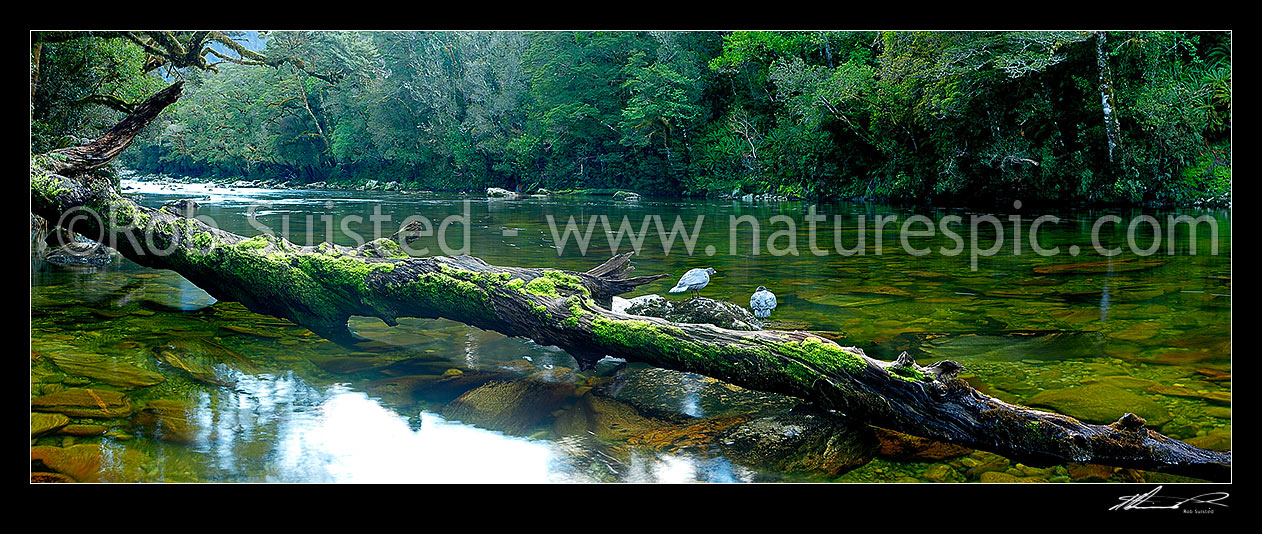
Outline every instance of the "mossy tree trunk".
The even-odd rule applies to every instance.
[[[383,238],[354,249],[326,243],[303,248],[273,236],[242,237],[169,212],[140,207],[119,195],[106,180],[93,177],[90,165],[53,153],[32,157],[32,212],[54,222],[79,208],[90,208],[103,216],[72,226],[74,231],[112,244],[127,258],[148,267],[174,270],[218,299],[240,302],[255,312],[286,318],[340,343],[353,344],[358,340],[346,327],[349,316],[372,316],[394,325],[399,317],[444,318],[565,349],[586,367],[607,356],[714,377],[742,387],[794,396],[871,424],[915,435],[992,451],[1031,464],[1078,462],[1167,471],[1216,481],[1230,477],[1231,453],[1203,450],[1145,428],[1142,420],[1128,413],[1112,425],[1088,425],[1070,417],[1009,404],[980,393],[955,376],[962,367],[949,360],[922,367],[905,354],[893,362],[870,359],[861,350],[804,332],[726,330],[708,325],[670,323],[661,319],[616,313],[607,308],[612,297],[663,276],[628,278],[630,254],[620,255],[587,272],[493,266],[471,256],[408,258],[397,242]],[[180,94],[178,84],[152,98],[119,126],[136,133],[137,120],[146,124]],[[93,147],[91,153],[118,153],[131,139],[125,132],[108,137],[123,147]]]

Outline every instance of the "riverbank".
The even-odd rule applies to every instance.
[[[730,192],[698,197],[655,197],[675,200],[686,198],[728,200],[746,202],[829,201],[872,202],[907,207],[980,208],[1011,207],[1013,200],[1018,200],[1027,207],[1075,208],[1079,209],[1136,207],[1162,209],[1189,208],[1216,209],[1230,209],[1232,205],[1231,191],[1219,194],[1208,194],[1184,202],[1164,201],[1150,201],[1133,203],[1115,202],[1070,202],[1033,198],[1012,199],[996,198],[968,202],[957,199],[911,199],[876,196],[846,198],[832,197],[810,198],[799,194],[747,193],[739,188]],[[209,183],[228,188],[245,188],[309,190],[374,191],[397,192],[403,194],[452,194],[496,197],[486,191],[471,189],[453,189],[417,188],[411,184],[394,180],[368,180],[350,183],[327,181],[305,183],[292,178],[276,178],[249,180],[234,177],[177,175],[160,173],[146,173],[120,167],[116,172],[118,178],[147,182],[178,184]],[[555,190],[538,188],[526,191],[515,191],[516,198],[548,196],[573,196],[616,197],[620,192],[631,193],[638,198],[646,196],[626,189],[608,188],[575,188]]]

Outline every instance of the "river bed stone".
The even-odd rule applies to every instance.
[[[83,388],[74,388],[55,393],[31,398],[32,409],[37,411],[59,413],[72,417],[107,418],[124,417],[130,415],[132,411],[132,403],[124,394],[115,391]]]
[[[879,441],[875,454],[884,458],[903,461],[926,462],[937,462],[970,454],[974,449],[958,445],[923,438],[877,427],[873,427],[875,434]]]
[[[166,380],[160,374],[145,370],[117,359],[100,355],[75,352],[58,352],[50,355],[50,359],[61,369],[70,374],[82,376],[111,385],[122,387],[140,387],[156,385]]]
[[[88,437],[104,435],[110,428],[104,425],[86,424],[71,424],[63,427],[58,431],[58,434],[82,437]]]
[[[835,476],[864,465],[875,456],[878,440],[870,427],[843,419],[814,409],[800,408],[787,413],[759,418],[737,426],[721,435],[725,456],[738,462],[779,471],[820,473],[829,476]]]
[[[714,417],[739,414],[762,415],[786,410],[801,402],[796,398],[742,388],[705,376],[664,369],[647,367],[620,372],[613,380],[598,387],[601,394],[629,403],[646,412],[662,412],[697,417]]]
[[[31,433],[31,437],[36,437],[62,428],[70,423],[70,418],[62,414],[43,413],[33,412],[30,415]]]
[[[1117,387],[1098,383],[1059,389],[1046,390],[1029,398],[1026,404],[1032,407],[1044,407],[1089,423],[1107,424],[1115,421],[1127,412],[1134,413],[1145,419],[1150,427],[1158,427],[1170,421],[1172,417],[1167,409],[1151,399],[1147,398]]]
[[[194,408],[182,402],[165,399],[158,399],[150,401],[134,415],[132,421],[137,430],[145,431],[161,440],[184,443],[191,443],[195,440],[197,428],[190,418],[194,412]]]
[[[574,389],[572,384],[545,381],[528,378],[510,382],[490,382],[463,394],[443,408],[442,415],[446,418],[512,434],[521,434],[537,425],[569,399]]]
[[[152,460],[146,455],[134,449],[113,447],[106,448],[100,444],[81,444],[65,447],[43,446],[31,447],[31,462],[40,462],[49,469],[67,476],[79,482],[135,482],[147,479],[147,466],[152,465]]]
[[[760,323],[749,310],[733,303],[701,297],[678,300],[668,299],[659,295],[645,295],[628,300],[625,313],[637,315],[662,318],[672,322],[695,324],[709,324],[727,329],[748,331],[760,329]]]

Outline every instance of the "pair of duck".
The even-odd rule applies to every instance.
[[[699,290],[708,285],[711,275],[716,274],[715,268],[698,268],[689,270],[681,277],[676,286],[669,290],[670,293],[681,293],[687,291],[693,292],[694,298],[699,297]],[[769,291],[763,285],[758,287],[750,299],[750,307],[754,313],[755,317],[762,318],[769,317],[771,311],[777,307],[777,302],[774,294]]]

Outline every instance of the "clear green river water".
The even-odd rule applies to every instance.
[[[726,427],[783,415],[799,403],[795,399],[741,389],[713,379],[608,360],[584,372],[565,351],[443,320],[404,319],[394,328],[370,318],[352,318],[352,329],[375,342],[362,352],[341,347],[291,323],[215,299],[172,271],[149,269],[119,257],[104,267],[70,268],[43,262],[31,275],[32,479],[108,482],[1013,482],[1179,481],[1170,475],[1088,465],[1026,466],[987,452],[920,442],[886,432],[843,455],[793,443],[792,458],[827,456],[817,463],[758,457],[745,441],[718,438]],[[670,274],[623,297],[665,293],[690,268],[713,267],[718,271],[701,295],[747,305],[754,288],[763,284],[778,296],[768,328],[812,331],[887,360],[907,350],[922,364],[950,358],[966,366],[961,376],[988,395],[1105,424],[1133,410],[1162,432],[1209,449],[1231,448],[1231,223],[1229,210],[906,209],[879,204],[790,202],[664,201],[615,202],[607,197],[563,197],[502,200],[423,193],[230,189],[201,185],[124,182],[124,191],[151,208],[176,198],[200,198],[198,214],[239,235],[257,235],[264,226],[302,244],[329,239],[347,246],[372,233],[374,209],[391,217],[381,234],[389,237],[409,215],[425,216],[437,235],[442,219],[460,216],[445,227],[448,248],[460,248],[493,264],[586,271],[608,258],[624,215],[633,234],[649,232],[634,260],[637,274]],[[956,215],[958,241],[940,231],[900,241],[900,228],[915,214],[937,221]],[[1003,243],[988,254],[970,255],[969,217],[988,214],[1002,227],[982,222],[975,249],[986,252],[1002,233]],[[1091,244],[1094,223],[1109,214],[1118,218],[1098,231],[1101,249],[1121,249],[1117,256],[1102,257]],[[1040,256],[1028,238],[1030,224],[1042,214],[1059,218],[1041,225],[1035,245],[1061,253]],[[1170,216],[1203,217],[1193,236],[1187,223],[1168,233]],[[90,398],[85,409],[44,402],[62,398]],[[661,234],[669,235],[678,216],[681,231],[666,254]],[[411,245],[439,254],[436,234]],[[759,254],[753,254],[751,221],[760,224]],[[577,243],[596,216],[585,252]],[[632,236],[624,235],[616,251],[632,250]],[[1128,243],[1127,226],[1137,219],[1138,235]],[[876,232],[877,217],[897,217]],[[563,234],[570,216],[576,233]]]

